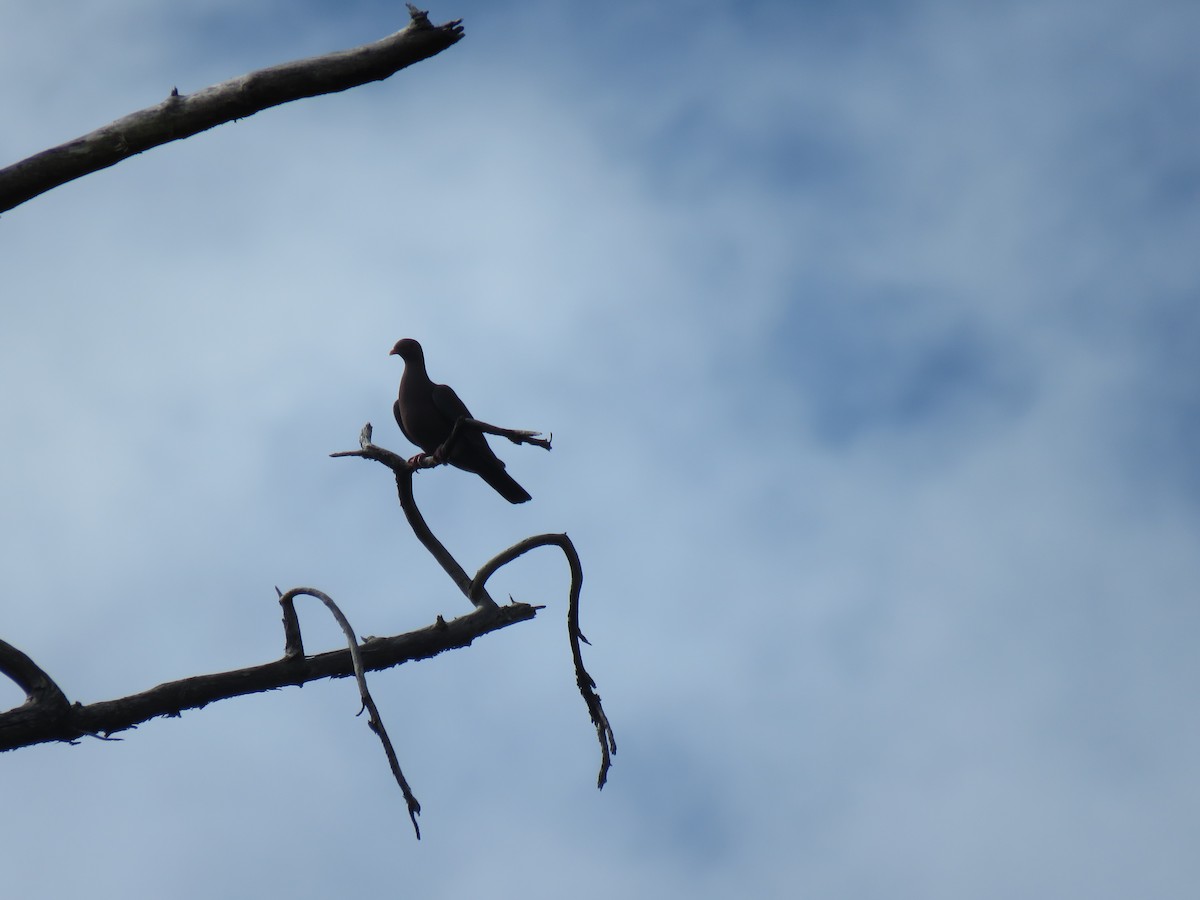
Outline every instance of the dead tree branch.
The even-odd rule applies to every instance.
[[[361,431],[359,450],[332,454],[374,459],[393,471],[402,508],[416,536],[475,607],[469,615],[390,638],[368,638],[360,644],[346,616],[329,596],[314,588],[294,588],[278,596],[283,616],[284,656],[263,665],[172,681],[132,696],[89,704],[71,703],[57,683],[25,653],[0,640],[0,671],[27,694],[23,705],[0,713],[0,752],[50,741],[75,742],[88,735],[102,740],[156,717],[171,716],[220,700],[333,677],[355,676],[368,724],[381,741],[394,776],[403,793],[418,840],[420,806],[402,772],[397,756],[367,685],[365,673],[470,645],[476,637],[534,617],[539,607],[517,602],[501,607],[486,591],[486,582],[500,568],[537,546],[559,546],[567,557],[571,575],[568,626],[577,682],[597,731],[603,757],[597,786],[603,787],[617,745],[591,676],[584,669],[580,648],[579,601],[583,574],[578,554],[566,534],[540,534],[515,544],[486,563],[472,579],[429,529],[413,498],[412,472],[445,463],[455,442],[467,428],[551,450],[551,439],[532,431],[502,428],[462,416],[435,453],[415,456],[411,462],[372,444],[370,423]],[[411,24],[390,37],[364,46],[258,70],[185,96],[174,88],[163,102],[0,170],[0,213],[49,190],[142,152],[286,102],[339,91],[387,77],[456,43],[464,35],[460,19],[437,27],[410,3]],[[306,656],[294,598],[309,595],[325,604],[346,635],[347,649]]]
[[[26,700],[23,705],[0,716],[0,734],[6,716],[18,727],[24,727],[43,718],[50,718],[64,715],[71,705],[60,687],[28,656],[12,645],[0,639],[0,674],[4,674],[17,684],[26,694]]]
[[[584,700],[596,730],[602,754],[602,759],[597,786],[601,790],[606,782],[611,759],[617,748],[613,731],[601,704],[601,699],[595,690],[596,684],[584,667],[580,642],[589,643],[579,627],[579,602],[583,577],[581,562],[573,543],[566,534],[543,534],[524,539],[491,559],[480,568],[472,583],[469,596],[483,589],[486,582],[498,569],[536,547],[545,546],[558,546],[567,558],[571,575],[568,609],[568,631],[576,674],[577,685]]]
[[[441,564],[475,608],[471,613],[447,623],[440,616],[433,626],[391,638],[369,638],[360,645],[345,615],[325,593],[312,588],[295,588],[279,596],[283,614],[284,654],[280,660],[263,665],[166,683],[143,693],[89,705],[71,704],[59,686],[25,654],[0,640],[0,670],[27,693],[24,705],[0,714],[0,751],[51,741],[74,742],[86,735],[104,739],[155,717],[180,715],[184,710],[199,709],[214,701],[326,678],[356,676],[364,709],[369,711],[369,726],[380,738],[393,773],[405,797],[417,838],[420,806],[403,775],[393,747],[366,684],[365,673],[469,645],[477,636],[535,617],[538,607],[515,602],[501,607],[487,594],[486,583],[497,570],[538,546],[559,546],[568,560],[571,577],[567,620],[577,683],[595,727],[603,755],[597,786],[603,788],[617,743],[592,679],[583,666],[580,644],[587,642],[579,628],[579,605],[583,576],[579,555],[567,534],[542,534],[525,539],[487,561],[471,579],[430,530],[414,501],[412,490],[413,465],[406,459],[371,442],[372,429],[368,422],[360,434],[360,450],[330,454],[335,457],[354,456],[379,461],[394,472],[400,501],[415,534]],[[306,656],[294,599],[302,594],[319,598],[336,618],[347,637],[348,649]],[[536,433],[485,426],[492,433],[500,433],[517,442],[549,447]],[[438,465],[435,454],[417,461],[417,467]],[[462,427],[481,427],[487,424],[463,419]]]
[[[359,437],[360,450],[333,452],[331,458],[358,457],[377,461],[391,469],[395,477],[399,499],[408,521],[416,536],[443,568],[462,593],[477,607],[495,606],[495,600],[484,590],[472,590],[472,580],[431,531],[415,502],[412,486],[412,475],[416,469],[431,468],[444,464],[462,426],[475,427],[492,434],[503,436],[517,444],[528,443],[551,450],[550,439],[542,439],[539,432],[498,427],[474,419],[459,417],[445,442],[432,454],[420,454],[411,461],[372,443],[373,428],[369,422],[364,425]]]
[[[459,418],[445,443],[433,453],[415,458],[415,464],[394,453],[372,443],[372,426],[367,422],[360,434],[360,450],[332,453],[332,457],[359,457],[380,462],[394,473],[402,506],[414,531],[478,611],[497,607],[486,589],[486,581],[500,568],[538,546],[558,546],[567,558],[571,575],[568,609],[568,632],[576,674],[577,685],[585,701],[601,747],[602,759],[597,787],[603,789],[616,747],[615,736],[595,690],[596,684],[584,667],[580,643],[588,643],[579,626],[579,605],[583,576],[581,562],[573,543],[566,534],[543,534],[524,539],[491,559],[471,579],[443,546],[432,534],[416,506],[412,491],[412,476],[415,469],[440,465],[461,427],[473,427],[507,437],[515,443],[530,443],[550,450],[550,441],[540,439],[538,432],[499,428],[473,419]]]
[[[433,534],[416,505],[412,489],[412,476],[415,468],[404,458],[372,443],[372,426],[367,422],[360,434],[360,450],[331,453],[331,457],[358,457],[377,461],[391,469],[394,474],[401,505],[416,536],[443,568],[465,596],[478,608],[497,607],[495,601],[485,592],[480,592],[473,598],[470,594],[471,579],[445,547]],[[431,457],[423,457],[418,468],[430,467],[438,465]]]
[[[0,752],[51,741],[75,741],[88,735],[106,737],[160,716],[178,717],[184,710],[199,709],[215,701],[333,677],[347,677],[355,673],[352,656],[348,648],[304,657],[297,624],[294,637],[286,637],[291,653],[276,661],[252,667],[172,681],[129,697],[83,705],[48,699],[38,702],[33,693],[23,706],[0,713]],[[377,671],[412,661],[430,658],[445,651],[469,646],[477,637],[535,617],[538,607],[517,603],[475,611],[448,622],[439,617],[433,625],[397,636],[367,639],[360,647],[363,670]],[[16,654],[28,661],[24,654],[3,643],[0,654],[0,671],[29,693],[29,669],[22,669]],[[46,689],[39,697],[52,698],[53,691]]]
[[[279,601],[284,610],[285,634],[285,659],[290,651],[296,659],[294,651],[299,643],[299,630],[294,601],[295,597],[305,595],[317,598],[329,609],[346,636],[354,673],[359,689],[363,709],[369,712],[368,725],[381,741],[394,776],[405,798],[409,814],[417,839],[421,839],[417,817],[421,808],[402,772],[397,756],[377,708],[367,686],[364,667],[357,638],[347,618],[334,601],[324,592],[311,588],[302,587],[292,589],[280,596]],[[294,624],[295,645],[292,630],[289,624]]]
[[[552,437],[543,439],[540,432],[525,430],[501,428],[476,419],[460,416],[456,421],[445,441],[432,455],[433,462],[427,464],[434,465],[449,458],[450,452],[463,428],[474,428],[482,432],[505,437],[515,444],[526,443],[541,447],[548,451],[552,449],[551,445]],[[422,460],[420,467],[427,467]]]
[[[191,94],[181,94],[174,88],[163,102],[131,114],[83,136],[0,170],[0,212],[7,211],[46,191],[160,145],[178,140],[287,102],[342,90],[387,78],[402,69],[441,52],[463,38],[461,19],[434,27],[425,12],[408,3],[411,21],[404,29],[381,40],[359,47],[269,67],[234,78]]]

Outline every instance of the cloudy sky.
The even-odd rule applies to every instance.
[[[122,742],[38,747],[0,757],[0,870],[12,897],[453,897],[1182,898],[1195,896],[1200,820],[1200,376],[1200,7],[1190,0],[1040,0],[1033,2],[456,3],[430,16],[465,19],[466,40],[388,81],[258,114],[81,179],[0,216],[1,636],[34,656],[78,702],[112,699],[179,677],[270,661],[283,651],[274,586],[315,585],[338,599],[359,634],[396,634],[469,609],[405,528],[385,469],[327,453],[353,447],[366,420],[383,446],[411,453],[390,419],[401,364],[386,352],[400,336],[422,340],[434,380],[451,382],[482,419],[554,432],[555,451],[497,446],[535,502],[511,508],[475,478],[448,468],[419,473],[416,492],[433,526],[469,570],[529,533],[567,531],[583,555],[585,653],[620,742],[608,788],[596,792],[596,739],[574,685],[565,633],[566,568],[547,550],[502,572],[494,594],[548,605],[536,621],[481,639],[473,648],[374,676],[374,692],[424,812],[420,843],[347,680],[225,702],[126,733]],[[0,163],[7,164],[157,102],[269,64],[376,40],[407,20],[398,2],[68,1],[0,6]],[[316,602],[301,608],[310,650],[336,647],[340,636]],[[3,681],[0,707],[23,700]]]

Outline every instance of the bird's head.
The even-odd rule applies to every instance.
[[[421,346],[415,339],[405,338],[398,341],[388,355],[397,355],[407,362],[417,360],[423,360],[423,352]]]

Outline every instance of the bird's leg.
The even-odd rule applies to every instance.
[[[421,468],[432,467],[443,464],[447,461],[448,454],[444,452],[444,445],[437,448],[432,452],[422,452],[415,455],[408,459],[409,466],[415,470]]]

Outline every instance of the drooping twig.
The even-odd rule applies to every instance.
[[[566,534],[543,534],[527,538],[513,545],[484,564],[477,573],[471,585],[471,593],[483,590],[486,582],[498,569],[536,547],[551,545],[561,548],[569,563],[571,578],[568,611],[568,631],[576,674],[577,685],[584,699],[596,731],[602,754],[602,760],[598,778],[598,788],[602,789],[606,781],[612,755],[617,749],[614,733],[601,704],[601,699],[595,690],[595,682],[586,670],[583,663],[580,642],[588,643],[579,627],[579,605],[583,576],[581,562],[573,543]]]
[[[333,677],[346,677],[354,673],[353,661],[349,651],[344,649],[307,656],[287,656],[269,663],[225,672],[195,676],[165,683],[144,692],[117,699],[82,705],[65,701],[25,705],[0,713],[0,752],[50,741],[72,741],[87,736],[106,736],[126,730],[154,718],[179,716],[182,711],[200,708],[220,700]],[[466,647],[480,636],[535,617],[538,607],[518,603],[479,609],[447,622],[438,617],[434,625],[396,636],[368,639],[359,648],[364,669],[373,671],[432,657],[448,650]],[[4,654],[0,671],[23,686],[22,676],[14,652]]]
[[[347,618],[334,601],[324,592],[311,588],[301,587],[292,589],[278,599],[285,612],[285,631],[289,630],[287,622],[297,623],[295,636],[299,637],[298,620],[295,612],[294,598],[303,595],[315,597],[327,607],[338,623],[346,637],[363,708],[369,712],[368,725],[380,739],[394,776],[405,798],[410,818],[418,840],[421,832],[416,818],[420,811],[420,806],[403,774],[396,754],[376,705],[368,689],[357,638]],[[292,649],[292,636],[288,634],[288,649]]]
[[[464,36],[460,19],[436,27],[430,23],[427,14],[408,3],[411,21],[404,29],[381,40],[352,49],[285,63],[248,73],[188,95],[174,89],[163,102],[123,117],[90,133],[0,170],[0,212],[8,210],[46,191],[160,145],[192,135],[290,101],[336,92],[386,78],[403,68],[430,57],[453,45]]]

